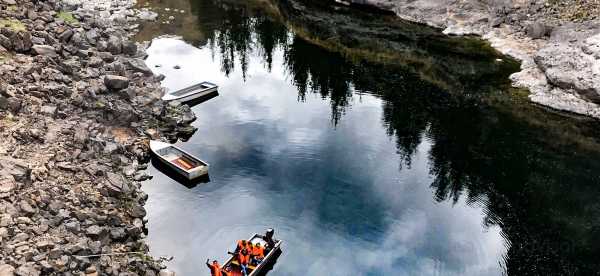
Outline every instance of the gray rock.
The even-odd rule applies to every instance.
[[[52,57],[57,56],[56,49],[55,51],[54,47],[47,45],[35,45],[31,47],[32,50],[35,54],[45,56],[50,56]]]
[[[103,194],[110,196],[121,196],[122,194],[126,194],[130,192],[130,189],[125,179],[120,175],[110,172],[106,172],[107,180],[104,185],[104,189],[102,190]]]
[[[546,77],[551,84],[560,88],[574,91],[590,101],[600,103],[600,63],[591,55],[585,53],[582,49],[570,44],[562,43],[555,43],[547,46],[536,53],[534,59],[539,68],[543,71]]]
[[[122,51],[122,41],[118,38],[115,36],[110,36],[107,43],[107,50],[113,54],[120,54]]]
[[[65,42],[68,42],[74,34],[73,30],[69,29],[64,31],[57,37],[62,41]]]
[[[132,70],[136,72],[140,72],[143,73],[148,76],[153,74],[149,67],[147,66],[143,60],[139,59],[129,59],[127,62],[127,63]]]
[[[45,105],[41,107],[41,113],[48,116],[53,117],[55,116],[57,111],[57,106]]]
[[[96,45],[98,40],[100,36],[95,28],[94,29],[90,29],[90,30],[86,32],[85,36],[88,42],[93,45]]]
[[[105,62],[113,62],[114,60],[114,56],[109,52],[99,52],[95,54]]]
[[[122,44],[122,52],[127,55],[133,56],[137,54],[137,46],[135,42],[131,41],[124,41]]]
[[[92,225],[86,229],[86,233],[88,236],[95,237],[99,236],[103,230],[104,229],[97,225]]]
[[[70,231],[74,233],[79,233],[80,231],[80,223],[76,221],[72,221],[64,224],[65,228]]]
[[[0,35],[0,45],[5,48],[9,50],[13,49],[13,44],[11,40],[7,37],[1,34]]]
[[[539,39],[546,36],[550,34],[552,30],[552,28],[538,21],[527,26],[526,31],[527,35],[532,38],[537,39]]]
[[[131,216],[135,218],[142,218],[146,216],[146,212],[143,206],[142,206],[138,204],[134,204],[130,211]]]
[[[125,77],[114,75],[106,75],[104,78],[104,83],[109,89],[114,90],[121,90],[127,88],[129,85],[129,79]]]

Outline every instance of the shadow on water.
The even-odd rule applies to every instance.
[[[171,179],[175,181],[189,189],[193,188],[200,184],[210,182],[210,178],[208,174],[204,176],[197,178],[193,180],[190,180],[180,174],[177,173],[171,168],[159,160],[155,157],[151,158],[151,163],[153,167],[163,174],[167,176]]]
[[[218,91],[214,91],[214,92],[207,94],[192,100],[185,103],[187,105],[191,107],[193,107],[200,104],[208,101],[218,96],[220,96],[219,95]]]
[[[597,257],[600,253],[600,136],[597,122],[585,119],[570,119],[541,110],[510,94],[516,92],[508,88],[507,76],[518,69],[518,63],[494,52],[480,41],[471,39],[461,40],[440,35],[436,30],[376,15],[318,5],[308,4],[304,1],[277,1],[277,11],[266,10],[260,6],[234,1],[195,0],[190,2],[192,10],[198,21],[197,27],[220,62],[222,72],[226,75],[241,69],[245,80],[250,51],[259,51],[265,67],[271,70],[275,50],[283,51],[284,66],[298,92],[298,101],[305,101],[308,95],[318,95],[331,105],[331,122],[334,127],[342,120],[354,97],[368,93],[383,100],[381,124],[395,141],[397,152],[401,158],[400,170],[410,168],[418,147],[425,139],[433,145],[427,153],[432,180],[429,184],[434,198],[438,202],[458,202],[462,197],[471,205],[483,207],[485,213],[484,226],[498,225],[508,246],[508,251],[500,262],[507,275],[596,275],[600,269]],[[336,210],[328,211],[334,204],[330,203],[319,210],[323,223],[334,221],[347,232],[355,231],[353,219],[335,218]],[[368,225],[384,227],[376,211]],[[277,190],[277,183],[265,183],[267,189]],[[358,202],[340,202],[339,205],[356,204],[357,209],[362,208]],[[250,153],[239,156],[255,157]],[[310,171],[311,167],[297,170]]]

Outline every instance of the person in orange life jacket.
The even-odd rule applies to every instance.
[[[222,274],[220,266],[216,260],[213,260],[212,264],[209,263],[209,259],[206,260],[206,265],[208,266],[211,271],[211,275],[214,276],[222,276]]]
[[[253,264],[257,265],[263,260],[264,256],[264,248],[258,243],[256,243],[252,248],[252,258]]]
[[[223,269],[222,270],[222,275],[225,276],[233,276],[233,274],[230,267],[228,266],[227,266]]]
[[[243,275],[248,275],[248,266],[250,259],[250,254],[251,252],[246,248],[244,248],[240,250],[238,254],[238,259]]]
[[[235,253],[239,253],[240,250],[245,248],[249,250],[251,249],[250,246],[251,245],[249,241],[244,240],[240,240],[237,242],[237,246],[234,252]]]

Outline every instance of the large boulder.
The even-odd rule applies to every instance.
[[[127,88],[129,85],[129,79],[125,77],[114,75],[106,75],[104,78],[104,83],[107,87],[108,88],[112,90],[121,90]]]
[[[600,37],[597,35],[586,40],[580,44],[558,43],[550,44],[536,53],[534,59],[539,68],[544,72],[549,83],[557,87],[567,90],[572,90],[576,92],[584,98],[595,103],[600,103],[600,61],[598,58],[600,55]]]

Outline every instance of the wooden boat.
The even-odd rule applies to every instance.
[[[258,265],[248,265],[247,270],[248,276],[254,276],[261,275],[260,273],[265,271],[268,264],[274,261],[277,257],[278,253],[281,248],[282,241],[280,240],[273,239],[274,243],[273,247],[269,249],[264,258]],[[236,256],[232,255],[222,266],[224,268],[230,267],[232,276],[243,276],[240,265],[237,260]],[[268,248],[267,245],[268,244],[262,236],[258,234],[254,234],[249,240],[253,244],[258,243],[265,248]],[[273,230],[269,229],[265,235],[266,236],[273,236]]]
[[[208,174],[209,164],[199,159],[171,144],[152,140],[154,141],[150,141],[150,149],[161,161],[189,180],[192,180]]]
[[[218,87],[216,84],[209,82],[203,82],[184,88],[180,90],[165,94],[162,98],[162,100],[167,101],[175,101],[183,103],[196,99],[217,91]]]

